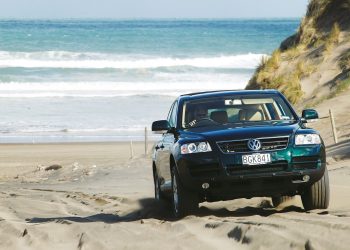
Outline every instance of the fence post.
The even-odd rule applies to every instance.
[[[148,138],[147,131],[147,127],[145,127],[145,156],[147,156],[148,148]]]
[[[131,139],[130,144],[130,159],[133,159],[134,156],[133,143]]]
[[[336,127],[335,122],[332,111],[333,110],[329,109],[329,113],[332,127],[333,135],[333,136],[335,143],[339,143],[338,142]]]

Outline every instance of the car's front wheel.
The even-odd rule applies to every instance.
[[[154,183],[154,187],[155,199],[158,201],[164,201],[166,198],[161,190],[160,185],[160,181],[158,177],[157,171],[155,170],[153,171]]]
[[[173,166],[171,173],[172,177],[173,209],[174,216],[177,218],[180,218],[189,214],[193,212],[197,209],[198,209],[198,195],[185,189],[182,184],[175,166],[174,168]]]
[[[329,205],[330,192],[329,183],[328,171],[326,167],[323,177],[318,181],[311,186],[307,188],[301,196],[303,205],[305,210],[322,209],[327,209]]]

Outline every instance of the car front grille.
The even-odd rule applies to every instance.
[[[276,161],[269,164],[255,165],[227,165],[226,168],[228,174],[231,175],[237,175],[254,174],[258,173],[275,172],[283,171],[287,169],[288,167],[288,162],[283,160],[279,161]]]
[[[261,138],[257,138],[261,143],[261,149],[257,151],[253,151],[256,152],[263,151],[276,150],[280,150],[284,149],[288,146],[289,138],[288,136],[284,136],[282,137]],[[248,147],[248,143],[249,139],[245,139],[243,140],[237,140],[227,141],[217,142],[217,144],[222,152],[224,153],[247,152],[251,152],[251,151]]]

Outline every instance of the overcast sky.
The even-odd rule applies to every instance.
[[[0,0],[0,18],[116,18],[114,19],[123,18],[241,18],[282,17],[301,17],[305,13],[308,0]]]

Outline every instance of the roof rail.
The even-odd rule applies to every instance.
[[[181,95],[179,96],[189,96],[202,94],[213,93],[220,92],[231,91],[229,92],[237,91],[241,91],[243,90],[239,90],[235,89],[237,90],[219,90],[207,91],[197,92],[189,93]]]

